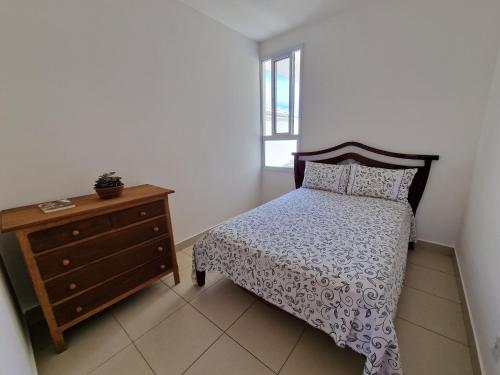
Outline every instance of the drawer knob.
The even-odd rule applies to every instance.
[[[157,232],[161,229],[157,226],[156,226],[152,228],[154,229],[152,230],[155,232]]]
[[[69,259],[63,259],[62,262],[63,266],[67,266],[71,263]]]
[[[77,306],[76,309],[75,309],[77,313],[81,313],[83,311],[83,307],[81,306]]]
[[[146,211],[141,211],[140,214],[141,217],[145,217],[147,215]]]
[[[166,269],[166,265],[162,264],[161,263],[160,268],[161,270],[165,270]]]
[[[72,233],[73,236],[75,237],[80,235],[80,231],[78,230],[73,230]]]
[[[71,290],[75,290],[77,286],[75,283],[70,283],[69,285],[69,289]]]
[[[157,250],[159,251],[157,252],[163,252],[164,248],[162,246],[158,246]]]

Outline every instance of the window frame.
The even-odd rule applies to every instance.
[[[301,137],[303,127],[302,114],[304,62],[304,46],[301,44],[280,51],[275,53],[265,54],[260,56],[259,76],[260,84],[260,111],[261,145],[261,167],[265,170],[284,171],[288,172],[293,171],[293,167],[288,167],[266,166],[265,161],[265,141],[276,140],[297,140],[297,151],[300,151]],[[276,133],[276,79],[275,70],[276,62],[288,58],[290,59],[289,100],[289,124],[288,133]],[[272,114],[271,135],[265,135],[265,107],[263,91],[264,90],[263,63],[271,59],[271,98]],[[294,53],[300,50],[300,77],[299,88],[300,92],[298,106],[298,115],[299,123],[298,134],[294,135],[295,117],[295,76]]]

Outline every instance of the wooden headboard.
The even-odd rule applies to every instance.
[[[294,164],[295,182],[296,188],[302,187],[306,160],[329,164],[336,164],[352,160],[363,165],[382,168],[397,169],[417,168],[418,170],[410,187],[408,200],[415,214],[424,191],[430,170],[432,161],[440,159],[438,155],[421,155],[397,153],[378,149],[356,142],[346,142],[330,148],[317,151],[307,152],[299,152],[293,153],[294,157]],[[377,154],[390,161],[383,161],[364,156],[352,150],[357,148],[367,151],[372,154]],[[330,157],[325,154],[336,154]],[[348,149],[344,153],[342,149]]]

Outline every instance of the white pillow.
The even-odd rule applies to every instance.
[[[349,177],[350,165],[342,165],[328,164],[306,161],[306,164],[302,186],[306,188],[325,190],[345,194]]]
[[[351,165],[347,194],[354,195],[374,197],[397,201],[406,201],[408,197],[409,188],[417,171],[417,168],[409,169],[390,169],[370,167],[359,165]]]

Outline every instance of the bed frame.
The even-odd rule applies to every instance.
[[[352,160],[366,166],[393,169],[400,169],[417,168],[418,170],[409,189],[408,200],[415,215],[418,206],[423,194],[428,178],[432,161],[439,159],[439,155],[428,155],[408,154],[398,153],[382,150],[368,146],[358,142],[346,142],[336,146],[318,151],[293,153],[294,157],[294,164],[295,184],[296,188],[301,187],[303,182],[306,160],[329,164],[336,164]],[[381,156],[391,160],[391,162],[382,161],[359,154],[350,150],[347,152],[333,156],[325,157],[326,154],[331,154],[347,148],[358,148]],[[398,159],[402,159],[407,161],[406,163],[398,164]]]
[[[358,142],[349,141],[333,147],[321,150],[309,152],[299,152],[293,153],[294,157],[294,166],[295,184],[296,188],[300,188],[303,182],[306,160],[330,164],[335,164],[352,161],[371,167],[375,167],[393,169],[400,169],[417,168],[418,170],[414,178],[409,190],[408,200],[415,215],[418,206],[423,194],[428,178],[432,161],[439,159],[439,155],[429,155],[405,154],[382,150],[368,146]],[[358,148],[369,152],[368,153],[379,155],[383,158],[390,161],[382,161],[362,155],[352,150]],[[202,287],[205,283],[205,271],[196,271],[197,284]],[[409,243],[409,249],[414,249],[414,243]],[[348,151],[341,151],[346,148]]]

